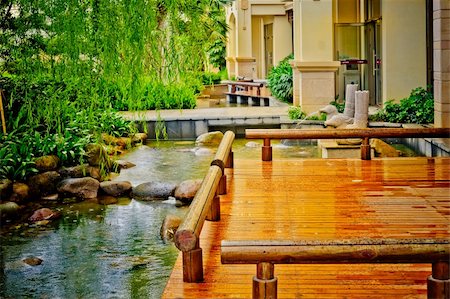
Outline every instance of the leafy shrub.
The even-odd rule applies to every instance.
[[[293,99],[293,75],[292,68],[289,62],[293,59],[293,53],[282,60],[278,65],[274,67],[270,70],[267,78],[268,82],[268,86],[271,91],[273,96],[280,100],[285,102],[292,103]]]
[[[288,110],[288,115],[291,120],[305,119],[306,115],[301,109],[301,107],[297,106],[290,106]]]
[[[218,84],[221,82],[221,74],[219,73],[206,72],[202,74],[202,81],[203,85],[207,85]]]
[[[384,121],[398,123],[414,123],[421,124],[432,123],[434,120],[434,101],[432,92],[423,88],[419,87],[415,89],[413,89],[409,97],[400,100],[400,103],[395,103],[391,100],[385,103],[384,107],[373,116],[372,115],[371,120]]]
[[[216,39],[210,46],[207,52],[209,57],[209,61],[212,65],[221,69],[225,68],[226,64],[226,58],[225,60],[226,52],[226,46],[225,42],[221,39]]]

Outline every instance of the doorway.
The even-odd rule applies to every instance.
[[[365,23],[365,42],[367,65],[368,66],[366,69],[367,86],[370,93],[370,105],[378,106],[382,104],[382,98],[381,94],[382,88],[381,86],[382,82],[382,74],[381,70],[382,64],[381,39],[381,20],[377,20]]]
[[[266,78],[273,65],[273,24],[266,24],[268,25],[264,25],[264,37],[265,57],[265,72]]]

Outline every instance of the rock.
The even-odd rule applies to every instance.
[[[211,149],[207,148],[197,148],[194,150],[194,154],[197,156],[207,156],[215,154],[213,153],[215,152]]]
[[[16,181],[13,185],[13,192],[10,198],[10,201],[17,202],[21,202],[29,198],[30,189],[29,186],[23,183],[17,182]]]
[[[60,182],[58,186],[58,192],[60,193],[72,195],[76,196],[76,197],[84,199],[95,198],[97,197],[97,193],[100,185],[99,181],[93,178],[89,177],[83,178],[76,178],[66,179]]]
[[[30,189],[31,195],[46,195],[55,193],[57,184],[60,180],[60,174],[55,171],[46,172],[32,176],[28,179],[27,184]]]
[[[1,179],[0,182],[0,202],[3,200],[7,200],[10,196],[12,192],[12,181],[11,181],[8,179]]]
[[[202,181],[201,179],[196,179],[198,180],[187,180],[180,183],[175,190],[174,194],[175,198],[183,202],[191,202],[201,185]]]
[[[115,197],[108,195],[100,195],[98,198],[98,203],[104,205],[116,204],[118,203],[118,199]]]
[[[47,201],[57,201],[59,198],[59,194],[55,193],[56,194],[53,194],[46,196],[41,197],[42,200]]]
[[[176,188],[176,184],[171,183],[157,182],[148,182],[139,185],[132,189],[132,197],[139,200],[166,200],[169,196],[173,196],[175,188]]]
[[[145,143],[148,137],[149,136],[145,133],[135,133],[131,138],[131,140],[132,144],[141,143]]]
[[[117,160],[115,161],[119,167],[119,169],[128,169],[136,166],[135,164],[127,161],[121,160]]]
[[[106,150],[102,145],[98,144],[88,144],[86,147],[86,152],[87,158],[89,165],[94,166],[99,166],[104,167],[104,169],[108,170],[112,169],[113,165],[112,161],[108,155]]]
[[[24,259],[23,258],[23,262],[31,266],[35,266],[40,265],[43,261],[43,260],[37,257],[28,257]]]
[[[0,204],[0,220],[4,217],[9,216],[9,218],[17,216],[20,209],[19,205],[17,203],[11,202],[5,202]]]
[[[104,181],[106,182],[101,182],[100,185],[101,190],[105,192],[106,194],[117,197],[122,195],[127,194],[131,191],[132,187],[131,183],[127,181]]]
[[[251,142],[247,142],[245,145],[245,147],[250,148],[258,148],[262,146],[261,144],[256,142],[250,141]]]
[[[212,132],[204,133],[197,137],[196,142],[197,145],[202,145],[215,146],[219,145],[223,137],[223,133],[219,131],[214,131]]]
[[[42,172],[56,170],[58,167],[59,162],[59,158],[57,156],[53,155],[48,155],[46,156],[38,157],[35,161],[36,168],[40,171]]]
[[[44,226],[49,224],[51,222],[48,220],[40,220],[42,221],[38,221],[34,223],[36,226]]]
[[[108,134],[104,133],[102,133],[101,136],[104,143],[108,145],[117,145],[117,140],[118,138]]]
[[[98,167],[94,167],[87,164],[83,164],[83,165],[74,166],[74,167],[61,168],[58,172],[61,176],[63,178],[76,178],[89,177],[89,176],[98,180],[100,180],[101,176],[100,174],[100,170]]]
[[[175,233],[182,221],[180,217],[173,215],[168,214],[164,219],[160,229],[160,234],[161,238],[165,241],[173,240]]]
[[[48,208],[42,208],[37,210],[29,217],[29,221],[36,222],[46,220],[53,220],[58,218],[62,215],[58,212],[55,212]]]
[[[372,146],[379,157],[398,157],[399,155],[398,151],[393,147],[387,143],[380,139],[373,138],[370,141],[371,148]]]

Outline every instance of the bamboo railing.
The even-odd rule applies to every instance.
[[[263,139],[262,156],[262,161],[272,161],[272,154],[271,139],[332,139],[355,138],[362,138],[361,151],[361,160],[371,160],[370,143],[370,138],[384,138],[393,137],[400,138],[417,137],[450,138],[450,128],[368,128],[366,129],[349,129],[315,130],[289,129],[246,129],[246,138],[251,139]]]
[[[232,131],[227,131],[224,135],[213,160],[204,179],[191,204],[188,212],[183,221],[180,225],[175,235],[175,244],[178,249],[182,251],[183,259],[183,282],[199,282],[203,280],[202,250],[199,245],[199,240],[202,228],[205,220],[216,221],[220,220],[220,200],[219,195],[226,194],[226,177],[224,173],[224,168],[228,167],[233,168],[233,160],[232,145],[235,135]]]
[[[371,239],[369,240],[342,240],[320,241],[302,241],[298,242],[288,241],[276,241],[272,240],[264,241],[222,241],[221,248],[221,260],[223,264],[257,264],[257,272],[253,279],[252,299],[277,298],[277,279],[274,275],[274,264],[351,264],[374,263],[432,263],[432,275],[427,279],[428,299],[450,299],[450,272],[449,268],[450,258],[450,240],[428,239],[397,240],[393,239]]]

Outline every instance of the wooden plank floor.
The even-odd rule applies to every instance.
[[[221,222],[205,222],[201,237],[203,252],[205,279],[204,283],[182,283],[181,254],[178,258],[162,298],[251,298],[252,277],[256,272],[255,265],[221,265],[220,260],[220,240],[240,240],[279,239],[283,240],[347,238],[450,238],[450,158],[403,158],[375,159],[371,161],[322,159],[282,160],[267,162],[252,160],[236,160],[234,170],[228,170],[228,194],[221,197]],[[426,277],[431,273],[431,266],[427,265],[275,265],[275,274],[278,278],[278,298],[426,298]]]

